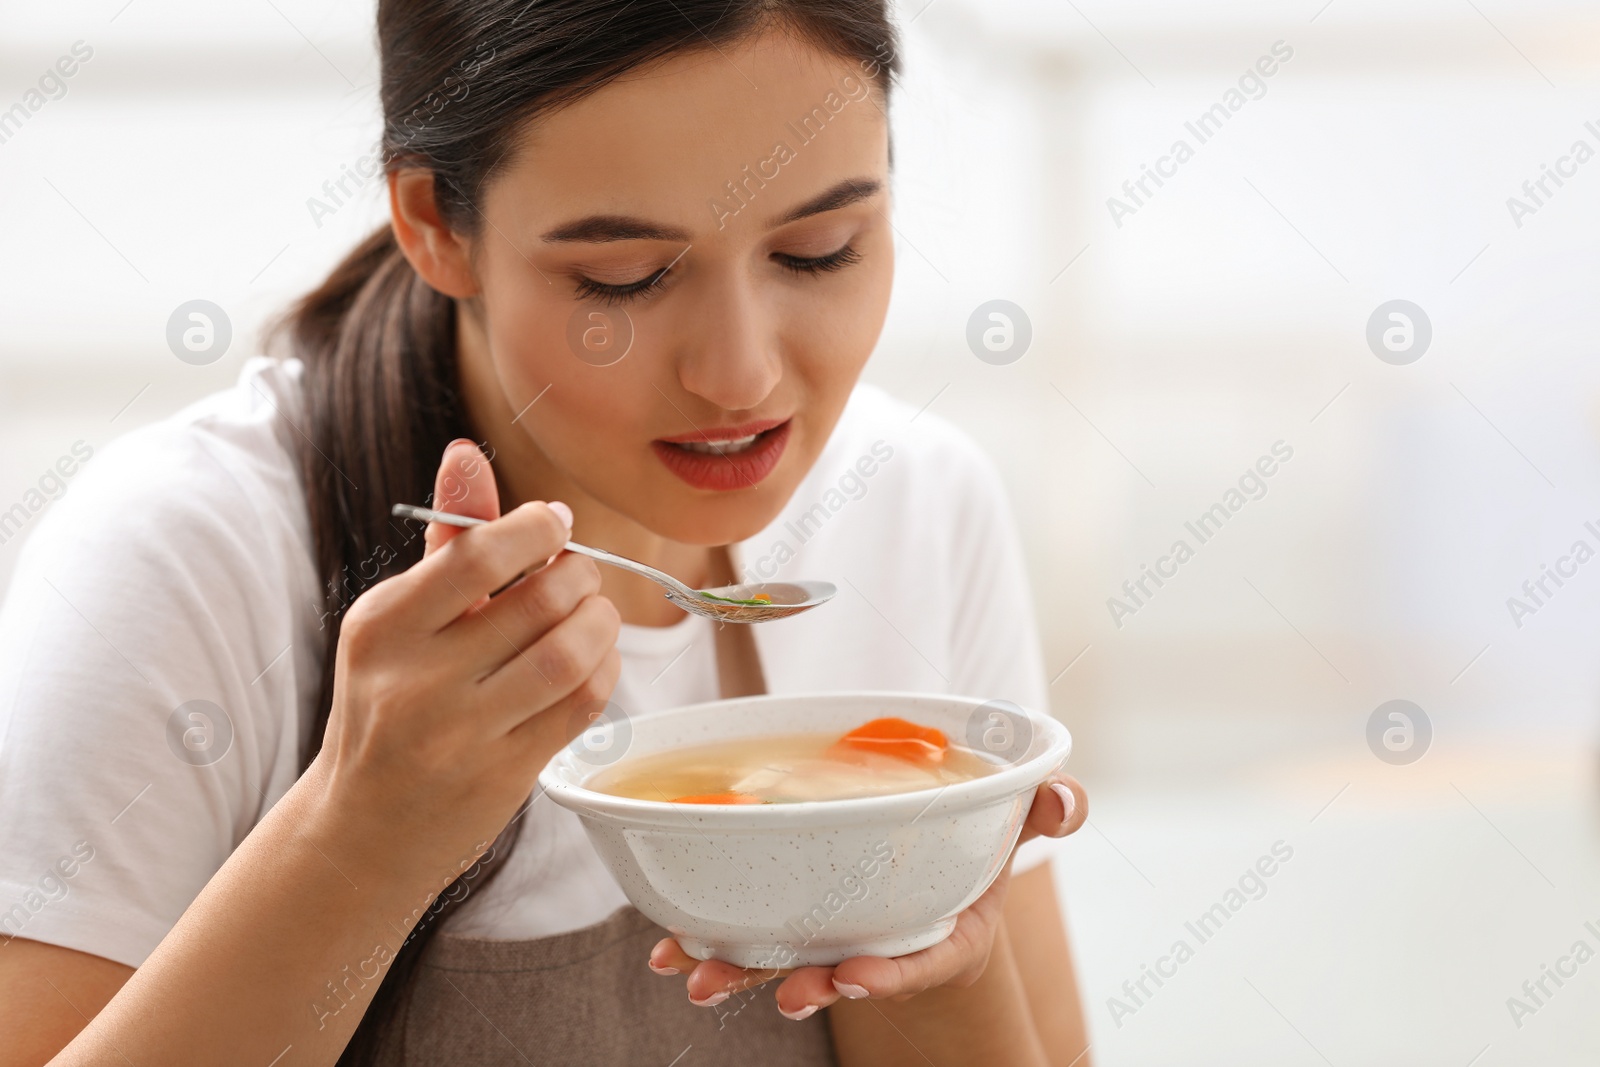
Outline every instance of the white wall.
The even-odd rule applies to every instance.
[[[1331,5],[1196,4],[984,5],[982,16],[941,2],[912,27],[912,82],[896,121],[905,146],[900,229],[951,280],[947,285],[912,254],[876,375],[911,397],[955,383],[934,408],[969,424],[1003,461],[1028,528],[1053,663],[1062,668],[1087,644],[1093,647],[1054,690],[1067,719],[1095,733],[1119,771],[1158,756],[1125,752],[1110,719],[1242,715],[1261,739],[1282,729],[1345,732],[1382,700],[1404,695],[1477,727],[1593,740],[1597,580],[1582,575],[1518,629],[1505,601],[1571,544],[1597,510],[1596,363],[1593,359],[1597,163],[1584,169],[1537,214],[1516,227],[1505,201],[1581,136],[1600,149],[1596,43],[1600,24],[1573,4],[1483,10],[1451,3]],[[1296,449],[1262,501],[1252,504],[1138,614],[1117,627],[1105,602],[1278,439]],[[1294,57],[1135,214],[1114,222],[1106,201],[1189,133],[1184,129],[1280,40]],[[998,294],[1031,311],[1036,349],[1010,368],[984,367],[966,352],[960,330],[969,309]],[[1432,349],[1410,367],[1381,363],[1364,342],[1368,315],[1395,297],[1420,303],[1434,324]]]

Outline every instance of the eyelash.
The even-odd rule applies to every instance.
[[[841,270],[860,261],[861,255],[853,246],[846,244],[834,252],[822,256],[809,258],[792,256],[782,253],[774,253],[775,257],[781,265],[799,275],[816,274]]]
[[[576,291],[580,298],[600,300],[610,305],[649,295],[659,289],[666,279],[669,268],[664,268],[642,280],[624,285],[612,285],[581,277],[577,281]],[[798,275],[814,275],[841,270],[860,261],[861,253],[847,244],[834,252],[816,257],[799,257],[775,252],[774,257],[782,267]]]
[[[619,303],[654,292],[663,284],[669,268],[664,268],[637,282],[620,285],[604,284],[585,277],[578,277],[576,289],[578,296],[585,299],[596,299],[610,305]]]

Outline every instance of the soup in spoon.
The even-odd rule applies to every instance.
[[[679,748],[623,760],[592,777],[584,786],[595,791],[634,799],[707,804],[754,804],[843,799],[892,794],[938,787],[991,774],[1002,768],[975,752],[949,743],[943,732],[898,718],[878,718],[843,735],[811,733],[754,737]]]

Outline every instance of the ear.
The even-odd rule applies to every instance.
[[[480,288],[472,271],[467,239],[451,230],[439,214],[434,194],[434,178],[431,169],[407,168],[390,172],[388,181],[393,229],[400,249],[424,281],[444,295],[463,299],[478,295]]]

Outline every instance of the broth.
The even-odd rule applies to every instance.
[[[586,789],[636,799],[690,803],[774,803],[857,798],[934,788],[995,773],[1001,766],[970,750],[949,744],[941,732],[896,719],[878,719],[841,736],[833,732],[754,737],[679,748],[623,760],[585,782]]]

